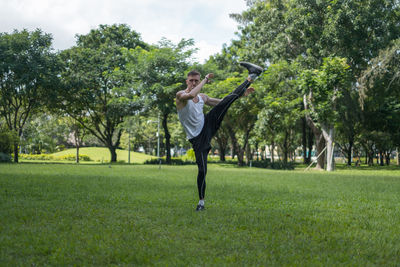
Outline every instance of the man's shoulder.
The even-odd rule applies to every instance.
[[[185,107],[187,103],[187,100],[184,100],[180,99],[180,96],[185,93],[185,90],[181,90],[176,93],[176,97],[175,102],[176,100],[176,106],[178,110],[179,110]]]
[[[179,94],[185,93],[185,90],[181,90],[177,92],[176,95],[180,95]]]

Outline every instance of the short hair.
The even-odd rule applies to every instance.
[[[187,75],[187,77],[192,76],[198,76],[196,75],[201,76],[200,72],[197,71],[197,70],[194,70],[190,71]]]

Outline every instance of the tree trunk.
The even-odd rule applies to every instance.
[[[288,133],[286,130],[285,134],[283,146],[282,148],[283,152],[283,162],[286,164],[288,161]]]
[[[264,161],[265,157],[265,150],[266,152],[265,146],[262,146],[261,149],[261,161]]]
[[[271,143],[271,147],[270,151],[271,155],[271,162],[274,163],[274,152],[275,144],[273,140]]]
[[[353,144],[354,144],[353,140],[349,140],[349,144],[347,157],[347,165],[350,166],[351,166],[352,162],[353,154]]]
[[[397,152],[397,166],[399,166],[400,164],[400,157],[399,152],[400,154],[399,148],[398,146],[396,150]]]
[[[225,162],[226,160],[225,156],[226,150],[225,152],[225,147],[221,146],[219,148],[220,156],[219,154],[220,158],[220,161]]]
[[[387,166],[391,165],[390,164],[390,158],[391,152],[386,152],[385,155],[385,161]]]
[[[373,160],[374,158],[374,153],[373,151],[369,151],[368,154],[368,166],[373,166],[374,164]]]
[[[165,142],[166,148],[166,162],[167,164],[171,164],[171,159],[170,146],[170,140],[171,136],[169,132],[167,123],[168,121],[168,114],[163,114],[163,119],[162,123],[165,135],[166,144]]]
[[[231,147],[231,159],[234,160],[236,153],[236,148],[234,144],[233,145],[233,141],[232,140]]]
[[[219,158],[220,156],[220,161],[225,162],[226,160],[225,156],[227,148],[227,138],[224,138],[224,135],[220,133],[222,132],[217,132],[217,134],[215,135],[217,143],[218,143],[219,151],[220,153]]]
[[[250,165],[250,162],[252,159],[251,147],[249,143],[248,142],[245,149],[246,153],[246,165]]]
[[[315,125],[311,118],[307,118],[307,121],[309,125],[313,132],[314,138],[315,136],[316,150],[316,156],[320,155],[317,160],[317,164],[315,168],[315,169],[319,169],[323,170],[324,169],[325,161],[325,156],[326,152],[320,153],[324,150],[325,146],[325,139],[324,139],[322,131],[318,128]]]
[[[76,163],[79,163],[79,151],[80,145],[79,138],[79,134],[77,129],[75,129],[74,134],[75,143],[76,147]]]
[[[306,118],[304,117],[301,118],[302,124],[302,140],[303,158],[303,163],[305,164],[309,164],[307,160],[307,129]]]
[[[325,162],[326,152],[320,153],[324,150],[325,146],[325,140],[323,137],[322,131],[321,133],[320,131],[314,133],[316,144],[317,155],[320,155],[318,159],[317,160],[317,164],[315,168],[316,169],[324,170]]]
[[[314,144],[313,140],[314,136],[312,131],[310,128],[308,131],[308,136],[307,140],[308,144],[308,152],[306,160],[306,164],[310,164],[311,162],[312,153],[313,147],[313,142]]]
[[[333,171],[334,169],[334,145],[334,128],[333,126],[329,126],[327,127],[323,127],[322,130],[325,140],[326,145],[327,163],[327,171]]]
[[[14,144],[14,162],[17,163],[19,162],[19,156],[18,152],[19,154],[18,148],[18,144],[16,141]]]
[[[111,155],[111,163],[116,162],[117,160],[116,147],[112,146],[110,146],[108,147]]]
[[[79,148],[80,148],[78,143],[77,145],[76,143],[76,163],[79,163]]]
[[[325,147],[325,140],[323,136],[323,134],[320,128],[318,127],[310,116],[311,115],[306,115],[306,120],[308,125],[312,130],[314,134],[315,138],[317,153],[317,155],[320,155],[317,160],[317,164],[315,168],[318,169],[324,169],[325,161],[325,156],[326,152],[322,153],[322,152]],[[305,94],[303,97],[303,101],[305,109],[306,110],[308,110],[307,96]]]
[[[238,155],[240,154],[240,151],[237,139],[233,130],[230,126],[227,126],[229,134],[232,144],[232,158],[233,160],[235,153],[238,157],[238,165],[241,166],[243,165],[243,154],[242,156]]]

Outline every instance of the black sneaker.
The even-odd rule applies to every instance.
[[[252,74],[256,74],[254,75],[258,76],[263,72],[263,68],[257,65],[247,62],[240,62],[240,65],[246,68],[247,68],[248,71],[250,75]]]
[[[202,205],[198,204],[196,210],[197,211],[203,211],[205,209],[204,205]]]

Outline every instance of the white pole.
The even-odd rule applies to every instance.
[[[312,162],[305,170],[306,171],[314,164],[323,153],[327,148],[327,147],[326,145],[322,152],[318,155],[316,159],[313,161]]]

